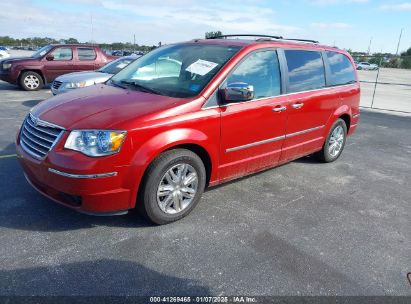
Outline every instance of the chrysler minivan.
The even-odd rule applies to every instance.
[[[352,57],[345,51],[307,40],[299,41],[277,37],[265,37],[233,39],[225,36],[213,39],[197,40],[163,46],[139,58],[104,83],[53,97],[40,103],[32,109],[25,119],[16,139],[18,157],[28,181],[35,189],[56,202],[85,213],[106,215],[123,214],[136,207],[152,221],[158,224],[165,224],[183,218],[196,206],[205,188],[285,163],[304,156],[314,154],[323,162],[334,162],[342,153],[347,137],[355,132],[359,118],[360,87]]]

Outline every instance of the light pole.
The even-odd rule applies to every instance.
[[[401,39],[402,35],[403,29],[402,27],[401,29],[398,41],[396,52],[396,57],[398,55],[399,49]]]
[[[371,37],[370,40],[367,52],[368,55],[370,55],[371,44],[373,39],[373,37]]]

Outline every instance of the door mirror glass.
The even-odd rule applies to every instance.
[[[49,61],[53,61],[54,60],[54,56],[51,54],[50,54],[46,56],[46,60]]]
[[[221,89],[222,93],[223,100],[227,103],[241,102],[246,101],[252,100],[254,97],[254,88],[253,86],[243,82],[237,82],[235,83],[231,83],[229,84],[225,87]]]

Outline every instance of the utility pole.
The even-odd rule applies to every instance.
[[[91,30],[91,43],[93,43],[94,39],[93,35],[94,36],[93,30],[94,32],[93,27],[93,16],[91,12],[90,14]]]
[[[370,55],[371,44],[373,39],[373,37],[371,37],[370,40],[367,52],[368,55]]]
[[[396,57],[398,55],[399,49],[401,39],[402,35],[403,29],[402,27],[401,29],[398,41],[396,52]]]
[[[136,37],[134,33],[134,38],[133,51],[134,53],[136,50]]]

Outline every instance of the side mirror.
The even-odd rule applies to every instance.
[[[253,86],[246,83],[240,82],[236,82],[238,83],[231,83],[226,86],[226,87],[221,89],[222,95],[224,102],[229,103],[239,102],[252,100],[254,97],[254,88]]]
[[[49,61],[53,61],[54,60],[54,56],[50,54],[46,56],[46,60]]]

